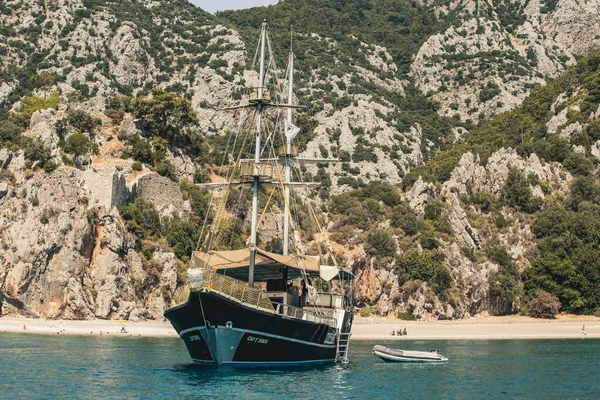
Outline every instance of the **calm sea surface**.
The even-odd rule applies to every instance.
[[[0,338],[0,398],[84,398],[89,399],[122,398],[254,398],[267,399],[282,398],[315,399],[351,398],[362,399],[450,398],[461,399],[506,398],[561,399],[566,398],[600,399],[600,340],[589,339],[577,340],[411,341],[379,342],[353,341],[350,348],[350,361],[348,365],[277,370],[271,369],[214,369],[192,365],[183,342],[174,338],[92,337],[1,333]],[[370,348],[376,343],[405,349],[426,350],[437,349],[450,359],[448,363],[436,365],[386,364],[370,354]]]

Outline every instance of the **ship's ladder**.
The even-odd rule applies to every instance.
[[[344,364],[348,363],[348,353],[351,334],[349,331],[345,333],[339,333],[339,337],[337,345],[336,362],[340,362]]]

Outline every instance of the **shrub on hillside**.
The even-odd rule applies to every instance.
[[[548,319],[555,318],[555,316],[559,311],[561,307],[561,304],[557,296],[554,295],[543,290],[538,290],[536,293],[534,298],[530,301],[529,306],[529,315],[535,318],[544,318]]]
[[[132,97],[120,95],[116,95],[106,100],[106,108],[104,114],[113,120],[113,123],[118,124],[122,122],[125,112],[130,112],[130,106],[132,101]]]
[[[398,276],[399,284],[403,284],[410,280],[427,281],[437,295],[452,287],[453,281],[448,268],[444,264],[445,254],[435,251],[424,250],[422,253],[415,249],[411,249],[400,256],[396,259],[395,271]]]
[[[377,315],[379,311],[378,307],[372,306],[368,306],[361,309],[360,309],[359,313],[361,317],[367,317],[373,315]]]
[[[372,257],[392,257],[395,255],[397,248],[396,241],[385,230],[381,229],[375,229],[368,234],[367,239],[366,253]]]
[[[593,176],[589,175],[590,176],[581,176],[576,178],[571,185],[571,199],[570,204],[571,208],[577,210],[581,202],[588,201],[594,203],[598,203],[600,200],[600,187]]]
[[[526,213],[532,213],[538,210],[541,206],[543,202],[540,198],[534,197],[525,174],[514,168],[511,168],[504,186],[502,190],[502,197],[508,206],[516,208]]]
[[[120,214],[126,222],[129,231],[142,238],[150,238],[159,236],[161,232],[161,226],[160,217],[158,213],[154,208],[153,204],[138,197],[134,202],[118,207]]]
[[[59,92],[55,92],[46,98],[42,98],[34,96],[27,96],[22,98],[20,105],[17,109],[17,112],[11,116],[11,120],[16,124],[24,127],[28,127],[31,119],[32,114],[36,111],[52,108],[57,109],[60,101]]]
[[[398,312],[397,317],[398,319],[408,321],[415,321],[418,319],[410,312]]]
[[[68,123],[80,133],[86,132],[91,134],[96,127],[101,125],[101,120],[97,118],[93,118],[91,115],[84,111],[76,110],[70,110],[67,116]]]
[[[0,145],[4,142],[12,141],[20,135],[23,130],[23,128],[16,124],[8,120],[0,121]]]
[[[25,157],[28,162],[28,167],[30,167],[33,163],[37,162],[37,166],[43,168],[46,162],[51,161],[51,150],[38,138],[20,137],[20,146],[23,148]]]
[[[143,166],[141,162],[137,161],[135,161],[131,166],[132,171],[141,171],[143,168]]]
[[[78,157],[83,155],[87,155],[91,153],[98,153],[98,145],[89,139],[85,134],[76,133],[69,136],[64,142],[63,148],[65,152],[74,156],[74,157]]]
[[[189,101],[172,93],[157,89],[155,89],[151,98],[137,97],[131,103],[131,110],[135,118],[139,119],[144,131],[149,134],[166,139],[169,145],[177,146],[193,157],[198,156],[205,151],[204,142],[202,138],[195,129],[198,124],[198,120],[196,114]]]

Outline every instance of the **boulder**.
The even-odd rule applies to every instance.
[[[2,199],[8,192],[8,184],[5,182],[0,182],[0,199]]]
[[[13,156],[13,153],[9,151],[9,150],[5,148],[1,148],[0,151],[0,169],[2,169],[7,168],[11,161]]]
[[[414,183],[411,189],[406,193],[406,197],[408,201],[410,206],[418,213],[422,215],[427,204],[429,200],[435,193],[435,187],[433,184],[424,182],[421,176],[419,176],[418,180]]]

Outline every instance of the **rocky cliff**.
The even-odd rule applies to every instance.
[[[8,0],[0,6],[0,136],[0,284],[10,310],[36,316],[75,318],[162,318],[163,309],[176,297],[189,249],[194,248],[208,204],[207,196],[190,188],[186,182],[219,178],[218,162],[225,132],[237,130],[240,120],[216,109],[243,101],[258,78],[252,67],[257,26],[267,17],[273,24],[273,47],[284,55],[288,45],[286,22],[304,21],[293,45],[299,61],[297,100],[308,107],[297,123],[304,131],[300,146],[303,157],[338,157],[341,162],[306,167],[306,178],[320,179],[325,187],[315,195],[337,248],[357,274],[356,294],[359,304],[384,315],[401,314],[424,318],[460,318],[480,312],[514,312],[520,308],[521,295],[500,301],[499,290],[514,263],[521,275],[537,257],[539,237],[531,229],[538,212],[558,199],[571,197],[573,178],[593,172],[600,154],[600,135],[594,130],[600,113],[593,71],[581,78],[566,74],[572,85],[544,96],[549,105],[538,113],[526,102],[534,86],[557,80],[566,69],[600,44],[599,0],[482,2],[471,1],[377,2],[286,1],[274,7],[210,15],[184,1]],[[129,105],[137,99],[159,98],[193,116],[182,126],[165,122],[176,136],[161,135],[161,122],[139,111],[144,104]],[[369,182],[382,180],[398,186],[398,203],[366,202]],[[525,177],[532,199],[526,211],[504,193],[517,174]],[[488,119],[524,104],[535,121],[528,125]],[[376,250],[368,238],[379,229],[393,238],[394,251]],[[243,213],[226,221],[233,240],[244,242]],[[265,217],[265,244],[280,230],[280,211]],[[352,213],[335,203],[339,196],[349,192],[358,198]],[[547,141],[565,154],[559,155],[542,145]],[[514,126],[521,128],[508,139],[501,136]],[[328,23],[314,23],[315,9]],[[162,95],[155,88],[177,95],[177,99]],[[415,271],[425,264],[430,269],[419,275]],[[497,256],[505,248],[510,260]]]

